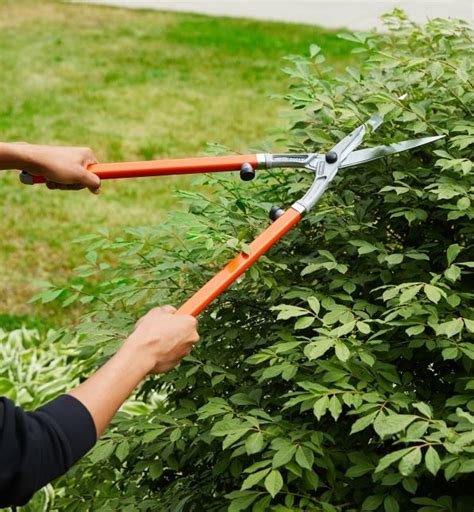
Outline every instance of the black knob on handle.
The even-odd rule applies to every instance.
[[[249,181],[255,178],[255,171],[250,163],[245,163],[241,165],[240,176],[241,180],[245,181]]]
[[[269,214],[269,216],[272,221],[275,221],[284,214],[284,210],[278,206],[274,206],[270,209]]]

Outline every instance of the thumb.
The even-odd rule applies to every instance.
[[[101,183],[100,179],[97,175],[90,171],[83,171],[83,173],[81,177],[81,184],[88,188],[92,193],[98,194],[99,192],[100,187]]]

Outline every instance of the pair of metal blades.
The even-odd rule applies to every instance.
[[[435,136],[409,140],[387,145],[383,145],[360,150],[356,150],[363,140],[369,126],[374,131],[382,124],[383,118],[375,113],[369,120],[355,129],[334,146],[329,152],[322,154],[317,153],[311,154],[269,154],[259,155],[264,162],[266,168],[288,167],[303,168],[315,172],[315,179],[312,185],[304,197],[294,203],[291,207],[302,214],[309,211],[319,200],[339,169],[363,164],[378,159],[416,148],[443,138],[445,136]],[[282,209],[275,209],[271,215],[273,219],[282,213]]]

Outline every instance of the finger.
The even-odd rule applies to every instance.
[[[83,164],[86,168],[89,165],[94,164],[98,162],[96,157],[92,149],[90,148],[84,148],[83,153]]]
[[[79,184],[58,184],[56,188],[60,190],[65,190],[69,191],[74,190],[81,190],[85,188],[83,185]]]
[[[79,180],[82,186],[86,187],[93,193],[98,194],[100,187],[101,183],[100,179],[97,175],[92,172],[83,170],[81,173]]]
[[[142,317],[138,319],[135,324],[135,329],[138,328],[143,321],[144,319],[144,317]]]
[[[80,190],[86,187],[82,186],[84,185],[76,184],[65,184],[54,182],[47,181],[46,184],[47,188],[51,190]]]
[[[167,314],[172,313],[176,310],[173,306],[169,305],[164,305],[162,306],[157,306],[149,310],[148,314],[147,312],[147,317],[148,315],[159,314]]]
[[[161,313],[170,314],[174,314],[177,310],[176,308],[170,305],[165,305],[159,308]]]

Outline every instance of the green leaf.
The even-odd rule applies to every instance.
[[[425,454],[425,464],[427,469],[435,476],[438,472],[441,466],[441,461],[436,449],[431,446],[429,446]]]
[[[308,303],[313,312],[317,315],[319,314],[320,310],[320,304],[319,300],[315,297],[309,297],[307,300]]]
[[[431,302],[438,303],[442,296],[438,288],[434,286],[429,284],[425,284],[424,289],[424,291],[427,297]]]
[[[452,337],[459,333],[462,329],[464,324],[462,318],[456,318],[438,325],[437,332],[440,334],[444,334],[448,337]]]
[[[13,382],[6,378],[0,377],[0,395],[9,395],[9,394],[14,388],[15,387]]]
[[[428,70],[434,80],[438,79],[443,75],[444,71],[444,69],[441,63],[436,61],[431,64],[428,68]]]
[[[41,300],[43,304],[46,304],[51,302],[58,298],[65,290],[63,289],[58,289],[56,290],[49,290],[40,294],[41,296]]]
[[[314,323],[315,319],[314,317],[300,317],[295,323],[295,329],[298,330],[305,329],[312,325]]]
[[[270,461],[268,459],[264,459],[257,462],[248,467],[244,470],[244,473],[248,473],[248,474],[256,472],[256,471],[266,467],[270,465]]]
[[[399,300],[401,304],[409,302],[416,296],[421,289],[423,285],[413,285],[415,286],[410,286],[405,288],[403,292],[401,294]]]
[[[346,472],[346,476],[350,477],[351,478],[357,478],[364,475],[364,474],[371,473],[374,469],[372,464],[367,464],[365,465],[356,465],[349,468]]]
[[[240,420],[228,420],[224,419],[226,420],[219,421],[215,423],[211,430],[211,435],[218,437],[226,436],[230,434],[239,434],[242,436],[246,434],[251,428],[249,424],[243,424],[238,421]]]
[[[258,493],[250,491],[242,491],[247,493],[234,499],[232,499],[227,512],[236,512],[247,511],[254,501],[259,497]]]
[[[257,484],[262,481],[271,470],[272,469],[268,468],[256,472],[249,475],[244,481],[241,488],[243,490],[249,489]]]
[[[474,459],[469,459],[471,460],[466,460],[462,462],[458,470],[459,473],[474,473]]]
[[[336,340],[335,345],[335,352],[336,356],[340,361],[344,362],[348,360],[349,359],[351,354],[349,349],[348,348],[345,343],[339,340]]]
[[[324,396],[317,400],[314,404],[313,408],[313,412],[316,417],[319,421],[321,418],[326,412],[329,406],[329,399],[328,395],[324,395]]]
[[[385,512],[399,512],[399,506],[397,500],[392,496],[390,495],[384,498],[384,508]]]
[[[173,443],[177,441],[181,438],[181,430],[179,428],[172,430],[172,431],[170,435],[170,441]]]
[[[384,470],[392,464],[400,459],[413,450],[413,448],[405,448],[391,453],[381,458],[375,470],[375,474]]]
[[[154,480],[158,479],[161,475],[163,472],[163,465],[161,461],[159,460],[153,460],[149,465],[149,471],[150,477]]]
[[[259,452],[263,449],[264,445],[264,438],[262,432],[257,432],[250,435],[247,439],[245,443],[245,447],[248,455],[254,454]]]
[[[323,339],[309,344],[305,347],[304,352],[308,359],[312,360],[320,358],[323,355],[334,345],[334,339],[328,338]]]
[[[331,414],[335,421],[337,421],[342,411],[342,406],[340,401],[336,395],[335,395],[331,397],[329,404],[329,410]]]
[[[459,407],[456,408],[456,413],[459,417],[464,419],[468,421],[470,424],[474,425],[474,416]]]
[[[124,461],[128,455],[130,450],[130,447],[128,441],[125,441],[120,443],[117,447],[115,451],[115,455],[117,456],[120,461]]]
[[[452,265],[451,264],[457,257],[463,249],[463,247],[457,244],[453,244],[448,247],[447,252],[446,251],[447,257],[448,265]]]
[[[387,263],[390,265],[396,265],[400,264],[403,260],[404,259],[404,255],[399,253],[395,253],[390,255],[385,258]]]
[[[91,453],[89,457],[92,462],[96,463],[106,459],[110,457],[113,452],[115,448],[115,444],[111,441],[103,441],[99,442]]]
[[[345,323],[342,325],[332,330],[331,333],[332,336],[341,337],[346,335],[352,332],[357,321],[353,320],[352,321]]]
[[[277,468],[286,464],[292,459],[296,452],[297,447],[293,445],[289,444],[282,448],[277,451],[274,455],[272,461],[272,467]]]
[[[384,495],[380,494],[376,494],[378,495],[372,495],[367,497],[362,504],[361,510],[365,512],[366,511],[380,510],[380,507],[384,500]]]
[[[471,203],[470,199],[467,197],[463,197],[459,199],[458,200],[456,204],[456,205],[459,210],[466,210],[470,207]]]
[[[416,421],[411,424],[407,429],[405,436],[408,439],[412,440],[416,440],[422,438],[425,434],[430,424],[426,421],[420,420],[421,421]]]
[[[352,424],[351,433],[352,434],[356,433],[363,430],[373,423],[375,417],[378,413],[378,410],[360,418]]]
[[[256,501],[252,508],[252,512],[265,512],[267,511],[272,499],[272,497],[267,495],[263,497]],[[244,509],[247,510],[249,509]]]
[[[303,446],[299,446],[296,450],[295,460],[299,466],[310,470],[314,463],[314,455],[312,451],[308,448]]]
[[[442,350],[442,355],[443,359],[448,360],[452,359],[456,359],[458,356],[459,352],[457,347],[450,347]]]
[[[464,318],[463,320],[466,328],[469,332],[474,333],[474,320],[469,320],[471,319]]]
[[[265,487],[272,497],[273,499],[279,493],[283,486],[283,479],[280,472],[274,468],[267,476],[264,483]]]
[[[371,332],[371,328],[369,324],[365,322],[359,321],[357,321],[356,324],[357,327],[360,332],[364,334],[368,334]]]
[[[349,242],[354,246],[358,247],[358,251],[359,255],[369,254],[370,253],[376,251],[378,251],[378,248],[374,245],[364,240],[353,240]]]
[[[421,448],[414,448],[406,455],[402,458],[399,464],[399,469],[400,473],[404,476],[409,476],[413,471],[416,466],[421,462],[422,457]]]
[[[359,357],[361,360],[363,362],[369,366],[373,366],[374,365],[376,360],[375,359],[373,355],[371,353],[363,351],[360,351],[359,353]]]
[[[380,413],[375,420],[374,425],[374,429],[380,437],[384,437],[395,434],[403,430],[415,420],[418,418],[414,415],[404,415],[396,414],[384,415]]]
[[[415,494],[418,486],[418,482],[415,478],[407,477],[402,479],[402,484],[403,488],[412,494]]]
[[[427,404],[423,402],[415,402],[417,403],[413,403],[413,406],[425,416],[431,419],[432,417],[432,412],[431,407]]]
[[[306,315],[310,312],[308,310],[300,307],[289,305],[280,305],[271,309],[274,310],[280,311],[277,317],[277,320],[285,320],[296,317]]]
[[[321,49],[319,46],[315,44],[311,44],[310,47],[310,57],[314,57],[318,54],[320,53]]]
[[[406,329],[406,331],[407,335],[411,336],[415,336],[420,334],[424,332],[425,328],[425,326],[423,325],[416,325]]]

